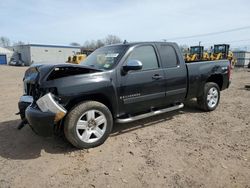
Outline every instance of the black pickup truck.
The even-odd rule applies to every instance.
[[[47,136],[53,135],[56,130],[63,130],[66,137],[70,143],[79,148],[88,148],[97,146],[103,143],[108,137],[112,129],[113,122],[126,123],[155,115],[182,108],[184,101],[195,97],[201,109],[205,111],[213,111],[217,106],[220,99],[220,91],[229,87],[230,81],[231,68],[229,60],[209,61],[189,63],[185,63],[179,48],[176,43],[162,42],[141,42],[139,43],[129,43],[107,46],[100,48],[95,51],[84,61],[79,65],[68,64],[52,65],[35,65],[31,67],[25,72],[24,80],[24,95],[20,98],[19,107],[22,123],[20,127],[25,124],[29,124],[30,126],[38,135]]]

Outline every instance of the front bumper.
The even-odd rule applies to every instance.
[[[54,132],[54,127],[55,123],[54,121],[55,117],[55,113],[49,112],[43,112],[39,109],[36,107],[31,106],[33,105],[29,105],[25,111],[25,116],[30,126],[35,133],[40,136],[46,136],[44,137],[52,136]]]
[[[54,132],[55,125],[64,117],[67,112],[61,105],[54,100],[52,94],[48,93],[35,102],[34,102],[32,97],[30,96],[22,96],[18,104],[19,108],[20,115],[22,120],[27,120],[28,123],[34,132],[39,135],[47,137],[48,136],[52,136]]]
[[[19,113],[22,120],[26,119],[25,118],[25,111],[29,105],[31,105],[33,101],[33,97],[32,96],[24,95],[22,96],[21,96],[19,101],[18,103]]]

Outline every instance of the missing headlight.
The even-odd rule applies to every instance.
[[[59,104],[53,97],[51,93],[49,93],[45,95],[37,100],[36,102],[38,106],[42,112],[50,112],[55,113],[55,117],[54,121],[57,122],[63,118],[66,115],[67,111],[64,107]]]

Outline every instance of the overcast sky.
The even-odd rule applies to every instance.
[[[86,40],[101,39],[110,33],[128,41],[157,41],[179,37],[222,31],[241,27],[250,26],[250,0],[244,0],[231,1],[227,0],[212,0],[208,1],[194,0],[129,0],[95,0],[89,1],[85,0],[0,0],[0,36],[5,36],[11,39],[11,41],[22,41],[30,43],[53,44],[62,44],[66,45],[72,42],[76,42],[83,44]],[[198,44],[199,41],[206,46],[216,43],[227,42],[236,47],[250,45],[250,29],[216,35],[203,37],[174,40],[179,43],[191,45]]]

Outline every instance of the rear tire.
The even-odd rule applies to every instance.
[[[207,82],[204,87],[202,96],[201,96],[197,98],[197,102],[200,108],[205,111],[211,111],[215,110],[219,103],[220,97],[220,89],[218,85],[216,83],[212,82]]]
[[[64,125],[64,132],[67,139],[70,143],[76,147],[81,149],[85,149],[95,147],[103,144],[108,137],[112,129],[113,125],[113,120],[112,115],[110,111],[104,104],[94,101],[86,101],[76,106],[70,111],[66,117]]]

